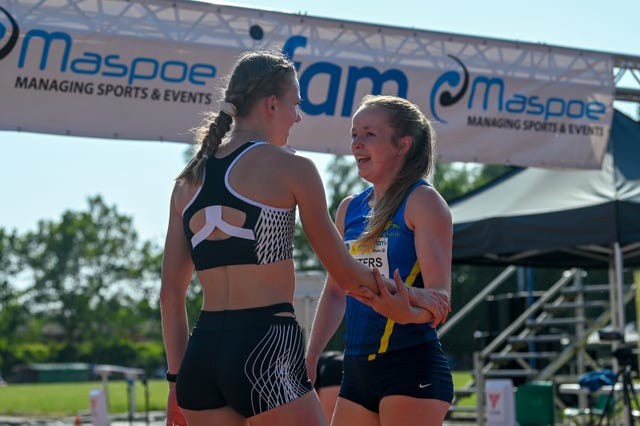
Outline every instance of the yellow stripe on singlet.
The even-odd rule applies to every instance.
[[[379,347],[378,354],[386,352],[388,348],[390,337],[392,333],[395,322],[391,319],[387,319],[384,332],[381,338]],[[414,284],[416,278],[420,272],[420,267],[417,259],[412,269],[405,282],[406,285],[410,287]],[[375,359],[377,354],[370,354],[367,359],[370,361]],[[389,272],[393,275],[393,270]]]

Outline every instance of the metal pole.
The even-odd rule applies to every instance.
[[[135,405],[135,376],[133,377],[127,376],[126,380],[128,388],[128,418],[130,426],[133,422],[134,416],[136,408]]]
[[[624,338],[625,327],[626,323],[625,320],[623,290],[623,266],[622,255],[619,243],[615,241],[614,246],[615,277],[616,283],[617,296],[618,308],[618,322],[620,329],[621,334]]]
[[[612,257],[609,264],[608,276],[610,285],[609,286],[609,295],[610,309],[611,313],[610,320],[611,327],[616,330],[619,330],[620,328],[618,312],[617,289],[616,277],[615,268],[615,261]]]
[[[576,298],[577,306],[574,313],[576,318],[585,318],[584,298],[583,283],[582,281],[583,273],[575,275],[574,282],[574,286],[580,290],[577,294]],[[576,365],[578,377],[581,377],[586,371],[585,360],[583,351],[577,351]],[[589,408],[588,397],[585,393],[580,392],[578,395],[578,406],[581,410],[585,410]],[[576,335],[580,336],[584,335],[585,327],[584,323],[580,322],[576,324]]]
[[[473,352],[476,397],[476,424],[479,426],[485,426],[485,414],[484,412],[486,407],[485,396],[485,379],[483,373],[483,364],[480,351]]]
[[[618,308],[618,323],[623,342],[625,342],[625,324],[626,326],[624,309],[623,286],[623,274],[622,267],[623,269],[622,255],[619,243],[615,241],[614,246],[614,270]],[[624,426],[631,426],[633,423],[633,419],[629,416],[630,409],[630,401],[627,394],[623,389],[624,407],[625,405],[624,416]],[[623,380],[623,386],[624,388],[624,378]],[[619,369],[622,366],[618,366]]]

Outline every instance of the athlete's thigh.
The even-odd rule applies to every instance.
[[[323,411],[328,422],[330,422],[334,411],[340,388],[337,384],[336,386],[328,386],[322,387],[317,390],[318,395]]]
[[[349,400],[339,397],[336,403],[336,405],[332,419],[331,426],[380,426],[380,420],[378,414],[365,408],[365,407]]]
[[[217,409],[205,410],[189,410],[181,409],[186,419],[189,426],[207,426],[214,425],[237,426],[248,426],[249,424],[245,418],[228,406]]]
[[[320,426],[326,426],[327,422],[323,413],[316,393],[312,391],[305,395],[287,403],[249,418],[249,425],[254,426],[287,426],[291,425]]]
[[[441,426],[451,404],[438,399],[428,399],[418,398],[400,395],[391,395],[383,398],[380,403],[380,426]]]

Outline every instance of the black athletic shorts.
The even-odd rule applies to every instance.
[[[178,376],[177,385],[177,400],[180,407],[190,410],[206,410],[229,406],[242,415],[248,418],[287,403],[308,393],[312,388],[306,372],[304,353],[304,337],[295,317],[277,317],[277,313],[294,313],[293,307],[289,302],[265,307],[238,310],[216,311],[201,311],[200,316],[192,332]]]
[[[343,379],[339,396],[358,404],[373,412],[379,413],[379,403],[384,397],[392,395],[401,395],[425,399],[436,399],[451,403],[453,399],[453,383],[450,367],[442,349],[441,343],[437,339],[421,345],[377,355],[375,359],[370,361],[365,357],[344,356],[344,364]]]

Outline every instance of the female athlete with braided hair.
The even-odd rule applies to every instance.
[[[197,135],[199,146],[197,153],[177,178],[171,198],[169,222],[162,265],[161,300],[162,323],[170,386],[167,424],[212,425],[276,425],[289,424],[320,425],[326,423],[321,407],[306,373],[303,336],[295,318],[293,307],[295,272],[292,258],[296,208],[299,208],[302,225],[315,252],[337,282],[357,293],[361,285],[377,292],[381,278],[350,256],[328,214],[322,182],[313,162],[285,148],[290,128],[301,120],[299,86],[294,65],[280,53],[261,51],[242,54],[230,76],[220,112],[213,114]],[[185,309],[186,293],[195,268],[202,290],[204,304],[190,337]],[[433,298],[422,303],[427,309],[412,308],[414,315],[443,316],[448,301]],[[390,288],[404,283],[385,280]]]

